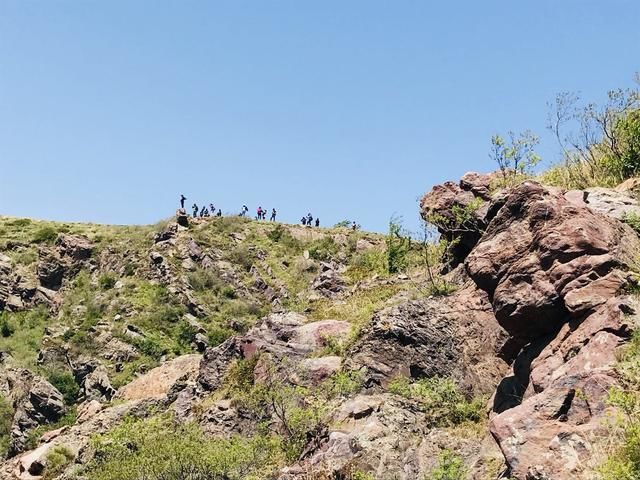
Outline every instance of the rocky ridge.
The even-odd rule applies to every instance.
[[[32,246],[9,241],[0,257],[0,306],[12,320],[38,307],[50,312],[35,366],[24,365],[9,351],[4,355],[0,392],[12,406],[10,446],[1,478],[34,479],[47,474],[48,455],[57,447],[68,448],[73,459],[58,478],[81,478],[96,456],[90,438],[110,431],[126,417],[143,418],[169,411],[179,423],[194,422],[211,438],[252,437],[261,423],[286,438],[287,418],[268,406],[258,413],[235,391],[239,365],[249,392],[269,390],[275,384],[302,393],[300,409],[322,399],[322,418],[305,432],[297,456],[270,473],[269,479],[348,478],[356,474],[378,479],[418,479],[430,476],[444,450],[454,452],[463,462],[466,478],[561,479],[593,477],[599,443],[606,434],[607,394],[619,381],[615,368],[617,353],[637,328],[636,263],[640,242],[635,232],[622,221],[629,212],[640,212],[640,204],[627,191],[600,189],[567,192],[528,181],[508,189],[494,189],[495,176],[470,173],[461,180],[434,187],[420,202],[423,217],[434,222],[451,245],[447,277],[457,288],[447,296],[428,295],[428,280],[418,263],[405,274],[386,276],[372,270],[362,279],[363,258],[370,262],[384,250],[381,239],[347,232],[275,227],[244,221],[182,219],[146,235],[139,245],[112,239],[105,243],[86,234],[63,233],[50,244],[37,246],[37,260],[29,266],[17,262]],[[458,388],[462,399],[484,398],[487,406],[480,418],[471,422],[437,418],[434,405],[401,389],[431,379],[446,379]],[[52,368],[70,373],[80,389],[71,404],[46,376]],[[58,424],[71,409],[77,413],[70,424]],[[33,445],[32,431],[45,431]],[[334,392],[339,380],[350,385]]]

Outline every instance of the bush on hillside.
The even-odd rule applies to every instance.
[[[233,437],[229,439],[217,438],[207,438],[196,424],[176,424],[167,415],[146,420],[127,419],[122,424],[106,434],[95,436],[91,444],[95,451],[95,459],[87,468],[86,477],[95,480],[139,480],[143,478],[147,480],[238,480],[250,478],[264,478],[282,462],[279,437],[258,435],[248,438]]]
[[[592,103],[580,105],[578,96],[569,92],[561,92],[551,106],[549,128],[555,136],[563,156],[562,162],[542,174],[540,179],[545,183],[569,189],[581,189],[594,186],[613,187],[626,179],[640,174],[640,93],[635,90],[618,89],[608,92],[607,102],[602,107]]]
[[[117,278],[114,273],[109,272],[101,275],[98,280],[99,287],[103,290],[109,290],[113,288],[117,282]]]
[[[390,392],[401,396],[419,401],[424,407],[429,423],[435,427],[457,425],[467,422],[479,422],[483,417],[484,401],[478,397],[468,401],[453,380],[439,377],[423,378],[413,383],[406,377],[398,377],[391,382],[389,386]]]
[[[467,477],[467,470],[461,457],[450,450],[446,449],[439,454],[437,466],[426,476],[424,480],[461,480]]]
[[[640,336],[640,332],[635,331],[616,368],[622,377],[623,382],[622,386],[611,389],[608,398],[608,403],[617,408],[617,414],[609,424],[609,439],[607,452],[607,457],[598,469],[602,480],[634,480],[640,477]]]
[[[539,143],[539,138],[530,131],[526,131],[516,135],[513,131],[508,133],[509,138],[506,140],[499,135],[494,135],[491,140],[492,147],[490,157],[497,163],[502,175],[500,186],[510,186],[515,184],[522,179],[532,175],[535,167],[540,161],[541,157],[535,153],[534,149]]]
[[[53,243],[56,239],[59,233],[51,226],[43,226],[34,232],[33,237],[33,243]]]
[[[63,395],[65,403],[68,405],[73,405],[78,399],[80,392],[80,387],[71,373],[67,371],[54,370],[47,373],[47,380]]]
[[[13,422],[14,410],[11,404],[4,396],[0,395],[0,457],[4,457],[6,455],[9,444],[12,424]]]

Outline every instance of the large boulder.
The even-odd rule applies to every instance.
[[[512,336],[521,340],[523,344],[548,334],[554,333],[571,318],[580,318],[591,313],[624,286],[627,280],[626,270],[634,260],[635,251],[640,245],[634,233],[620,222],[596,213],[587,206],[568,200],[561,190],[546,188],[534,182],[525,182],[510,191],[498,207],[479,242],[467,258],[465,263],[468,273],[478,286],[489,294],[496,317],[500,323]]]
[[[618,385],[618,376],[615,371],[618,347],[623,345],[638,321],[636,301],[629,298],[612,298],[595,313],[582,322],[573,321],[564,325],[558,335],[542,349],[536,358],[529,362],[529,375],[520,393],[520,403],[494,416],[490,423],[490,430],[503,452],[513,478],[590,478],[594,454],[601,446],[598,439],[607,439],[606,426],[611,408],[607,402],[609,388]],[[506,394],[499,391],[495,397]]]
[[[360,369],[364,371],[365,385],[370,388],[378,389],[384,387],[397,376],[417,378],[438,376],[455,378],[466,390],[485,393],[491,392],[498,381],[506,372],[507,365],[499,356],[508,336],[496,322],[486,295],[471,284],[450,296],[409,301],[388,308],[376,314],[346,356],[346,367],[353,370]]]
[[[201,355],[195,354],[191,354],[178,357],[159,366],[142,375],[118,390],[117,398],[130,401],[137,400],[161,400],[167,397],[178,382],[194,381],[197,375],[199,366],[201,361]]]
[[[39,261],[37,265],[37,275],[41,285],[46,288],[54,291],[59,290],[62,286],[64,279],[73,277],[82,268],[88,265],[95,248],[90,241],[85,237],[77,235],[60,234],[56,240],[54,247],[41,247],[39,254]]]
[[[452,259],[452,268],[465,258],[481,237],[482,231],[486,225],[486,217],[491,196],[491,185],[495,178],[495,174],[484,175],[473,172],[466,173],[459,183],[449,182],[434,186],[432,190],[423,196],[420,203],[420,208],[423,219],[436,226],[442,237],[451,243],[450,251]]]
[[[24,451],[30,431],[42,425],[54,423],[60,419],[66,412],[63,395],[52,385],[43,378],[34,374],[28,370],[7,368],[0,371],[0,393],[12,403],[14,410],[13,422],[11,430],[9,449],[9,457]]]

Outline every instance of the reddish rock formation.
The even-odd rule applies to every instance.
[[[499,192],[487,206],[485,216],[477,221],[477,240],[465,259],[466,270],[478,287],[487,292],[497,320],[507,330],[516,346],[524,347],[513,361],[513,375],[503,378],[494,395],[490,430],[502,450],[513,478],[524,479],[563,478],[581,478],[590,464],[595,440],[605,418],[607,390],[618,382],[613,368],[617,349],[629,337],[635,321],[636,302],[623,294],[630,279],[629,272],[640,247],[639,239],[630,228],[619,221],[636,203],[620,194],[599,189],[589,192],[565,192],[530,182],[525,182],[507,191]],[[425,215],[448,215],[437,208],[451,209],[468,192],[448,184],[433,190],[422,204]],[[461,239],[463,243],[470,237],[466,232]]]

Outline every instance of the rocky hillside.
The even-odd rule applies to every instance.
[[[411,241],[394,229],[388,237],[345,229],[316,229],[231,218],[188,219],[183,216],[150,228],[48,223],[0,217],[0,442],[5,458],[0,477],[10,479],[361,479],[554,479],[597,478],[618,437],[611,420],[621,408],[611,401],[612,392],[627,388],[619,364],[636,326],[639,238],[626,220],[640,213],[631,182],[620,188],[567,191],[527,181],[510,188],[496,188],[492,175],[466,174],[460,182],[437,186],[421,200],[421,215],[439,229],[447,247]]]

